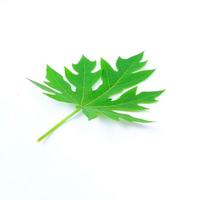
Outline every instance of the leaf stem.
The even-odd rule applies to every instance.
[[[58,128],[73,116],[80,111],[80,108],[78,108],[75,110],[67,116],[60,121],[50,129],[43,135],[36,140],[39,142],[48,137]]]

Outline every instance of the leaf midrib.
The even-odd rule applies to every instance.
[[[114,84],[107,90],[99,96],[94,99],[85,105],[83,106],[87,106],[94,102],[98,99],[100,98],[107,93],[118,84],[121,79],[124,78],[125,75],[130,68],[130,66],[131,68],[133,64],[134,64],[136,63],[132,63],[124,72],[122,76],[114,83],[116,84]]]
[[[89,106],[90,108],[95,107],[101,107],[106,108],[104,107],[109,107],[122,106],[128,104],[126,103],[130,103],[130,100],[129,102],[116,104],[110,105],[106,105],[102,106],[100,105]],[[138,103],[134,104],[137,105],[137,104]]]
[[[80,104],[80,106],[84,106],[82,105],[83,103],[83,101],[85,93],[85,62],[84,60],[83,71],[83,84],[82,89],[83,87],[82,92],[82,96]]]

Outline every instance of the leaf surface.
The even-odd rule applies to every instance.
[[[99,116],[106,117],[117,121],[121,120],[140,123],[146,123],[150,121],[133,117],[125,112],[133,112],[144,111],[149,109],[142,105],[157,102],[156,98],[164,91],[148,91],[138,93],[137,85],[146,80],[155,70],[141,70],[146,65],[147,61],[142,61],[143,57],[143,52],[139,54],[126,59],[119,57],[116,62],[116,68],[114,69],[105,59],[101,58],[100,65],[100,69],[96,71],[96,61],[91,61],[83,55],[78,63],[72,65],[73,71],[65,67],[65,76],[63,76],[47,65],[46,76],[46,80],[44,83],[40,83],[30,80],[35,85],[43,90],[45,95],[58,101],[74,104],[79,109],[91,120]],[[102,81],[101,85],[95,90],[91,88],[100,80]],[[112,101],[112,95],[120,94],[118,98]],[[75,87],[75,91],[72,90],[72,86]]]

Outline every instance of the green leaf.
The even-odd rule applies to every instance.
[[[72,65],[73,71],[65,67],[65,76],[63,76],[47,65],[46,76],[46,80],[43,84],[30,80],[35,85],[43,90],[45,95],[58,101],[74,104],[76,109],[70,116],[70,117],[82,110],[83,114],[90,120],[100,116],[106,117],[117,121],[121,120],[130,122],[143,123],[151,122],[150,121],[134,117],[128,114],[120,113],[125,111],[134,112],[143,111],[149,109],[140,104],[148,104],[156,102],[156,98],[162,94],[163,90],[159,91],[148,91],[138,93],[136,86],[147,79],[155,70],[141,70],[146,65],[147,61],[142,61],[144,53],[143,52],[139,54],[126,59],[119,57],[116,62],[116,69],[113,68],[105,59],[101,58],[100,69],[96,71],[96,61],[91,61],[83,55],[78,63]],[[38,140],[41,140],[51,134],[58,126],[57,125]],[[102,82],[99,87],[95,90],[92,89],[93,87],[100,79]],[[120,94],[117,99],[113,100],[112,95]],[[72,86],[75,87],[75,91],[72,90]],[[63,124],[64,119],[59,124]],[[64,118],[68,119],[69,117]]]
[[[78,105],[82,107],[83,106],[87,103],[93,93],[92,88],[93,85],[99,80],[101,75],[101,71],[93,72],[92,74],[92,71],[95,67],[96,66],[96,62],[95,61],[91,61],[84,56],[83,55],[78,64],[73,64],[73,68],[77,73],[78,74],[73,74],[69,69],[65,68],[65,72],[67,80],[76,87],[76,91],[74,95],[74,99],[75,98]]]

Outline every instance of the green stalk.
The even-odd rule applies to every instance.
[[[55,125],[43,135],[36,140],[39,142],[48,137],[58,128],[73,116],[80,111],[80,108],[79,108],[75,110],[74,111],[64,118],[59,122]]]

